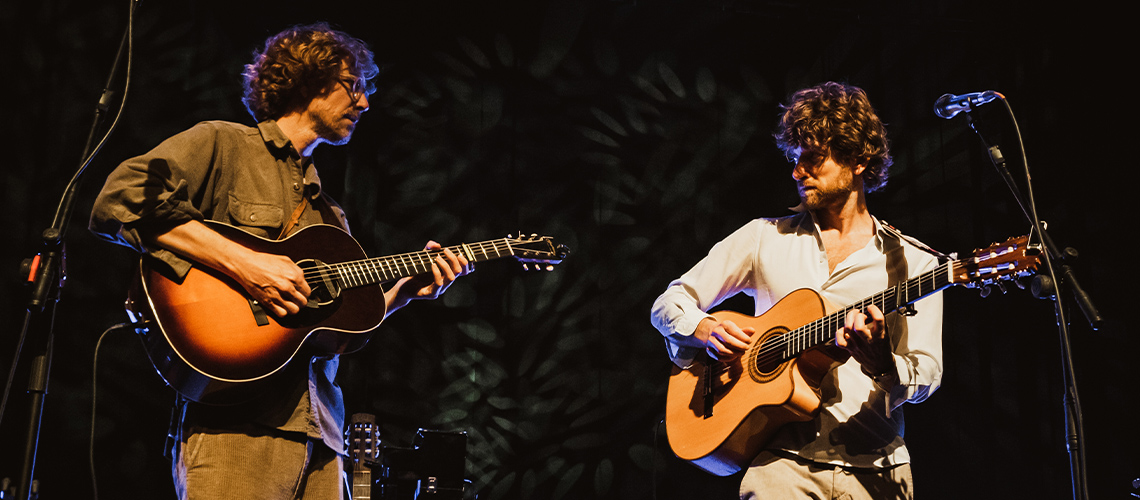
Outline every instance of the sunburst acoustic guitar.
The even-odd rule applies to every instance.
[[[309,305],[299,313],[283,317],[273,316],[247,295],[243,288],[228,277],[206,266],[194,265],[184,279],[173,278],[164,266],[150,266],[147,259],[141,259],[139,282],[130,292],[126,307],[138,324],[145,320],[146,328],[138,328],[151,361],[164,380],[184,397],[197,402],[211,404],[235,404],[258,394],[260,383],[281,372],[303,346],[317,353],[348,353],[362,348],[386,314],[382,283],[431,272],[432,262],[442,249],[421,251],[369,259],[356,241],[344,231],[331,225],[309,225],[284,240],[266,240],[225,224],[207,221],[211,228],[234,241],[258,251],[288,256],[302,268],[312,292]],[[567,249],[546,236],[503,238],[448,247],[472,263],[508,257],[546,270],[567,256]]]

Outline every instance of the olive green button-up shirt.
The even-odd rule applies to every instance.
[[[348,229],[343,211],[321,192],[320,180],[312,162],[302,158],[272,119],[254,127],[223,121],[205,121],[162,142],[150,152],[123,162],[110,174],[94,205],[89,226],[97,236],[130,247],[168,265],[179,276],[185,276],[192,263],[168,250],[148,247],[142,234],[156,234],[191,220],[210,220],[223,222],[264,238],[276,239],[304,195],[328,209],[335,221],[324,221],[320,210],[306,209],[296,227],[326,222]],[[296,384],[295,389],[285,388],[283,400],[219,408],[192,406],[189,413],[212,426],[253,422],[292,432],[300,432],[326,443],[331,449],[343,454],[344,407],[341,391],[334,381],[340,358],[334,355],[293,360],[283,383]],[[307,360],[308,369],[297,366]],[[308,371],[307,383],[301,373]]]

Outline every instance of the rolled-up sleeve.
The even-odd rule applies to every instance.
[[[191,220],[202,220],[204,216],[191,201],[203,197],[203,187],[207,185],[216,146],[216,128],[208,123],[201,123],[190,129],[168,139],[146,154],[128,160],[119,165],[108,177],[93,206],[88,228],[100,238],[130,247],[167,263],[181,276],[189,269],[189,263],[171,252],[159,249],[148,249],[146,245],[147,237]]]
[[[701,320],[711,316],[706,312],[727,298],[753,288],[752,280],[755,251],[759,244],[757,226],[760,221],[752,221],[715,245],[706,256],[692,268],[668,286],[665,292],[656,299],[651,310],[651,322],[665,338],[667,350],[674,363],[683,368],[690,366],[697,355],[701,352],[701,348],[685,344],[688,338],[692,336]]]
[[[939,292],[917,303],[917,314],[913,316],[892,315],[896,322],[905,322],[905,327],[894,339],[894,359],[900,382],[889,391],[890,408],[894,409],[905,403],[918,403],[924,401],[940,387],[943,370],[942,341],[943,306],[943,294]]]

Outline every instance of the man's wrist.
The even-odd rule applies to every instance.
[[[883,387],[889,387],[895,385],[898,381],[897,368],[892,365],[884,371],[880,372],[875,372],[869,371],[866,367],[861,365],[861,372],[877,384]]]

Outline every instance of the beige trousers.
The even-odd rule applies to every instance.
[[[765,450],[755,459],[743,478],[740,489],[740,500],[799,499],[836,500],[913,500],[913,482],[909,464],[903,464],[887,469],[846,468],[824,464],[817,464],[806,460],[782,457]]]
[[[179,445],[173,463],[174,484],[180,500],[246,499],[251,500],[341,500],[344,487],[342,458],[321,443],[307,439],[303,436],[252,426],[248,426],[233,430],[219,430],[194,427],[187,428]]]

